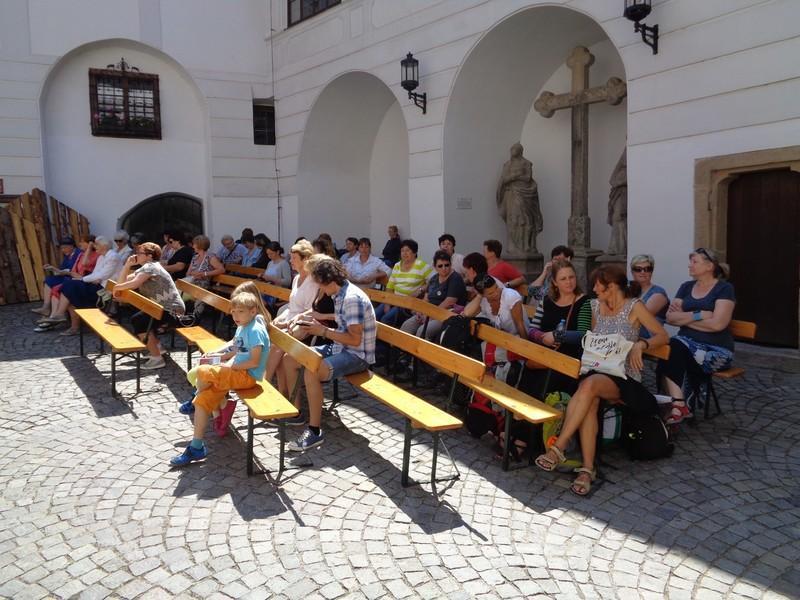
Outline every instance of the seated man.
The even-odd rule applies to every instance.
[[[458,274],[463,278],[464,274],[463,269],[463,255],[455,252],[456,240],[451,234],[445,233],[438,238],[438,241],[440,250],[444,250],[451,258],[451,265],[452,271]]]
[[[229,234],[225,234],[221,239],[221,246],[217,249],[215,253],[218,259],[224,264],[241,264],[247,253],[247,249],[243,246],[235,242],[233,236]]]
[[[321,424],[323,396],[322,383],[347,375],[367,370],[375,359],[375,346],[377,335],[377,324],[373,307],[364,291],[347,281],[347,274],[340,262],[336,260],[326,260],[314,265],[310,275],[323,293],[334,298],[336,329],[329,328],[309,315],[298,322],[302,335],[296,337],[319,336],[326,343],[313,347],[325,357],[317,373],[305,370],[304,379],[309,408],[309,420],[308,427],[299,438],[288,446],[289,451],[302,452],[320,445],[324,440]],[[299,364],[287,354],[283,360],[287,381],[292,382],[296,380]]]
[[[483,242],[484,253],[488,266],[488,273],[503,283],[506,287],[514,289],[526,283],[524,275],[517,269],[508,262],[500,260],[502,252],[502,243],[497,240],[487,240]]]

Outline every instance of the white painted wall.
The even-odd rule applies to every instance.
[[[538,185],[544,228],[537,241],[539,250],[546,258],[554,246],[567,243],[567,220],[570,216],[571,111],[567,109],[556,112],[553,117],[546,119],[531,108],[523,127],[522,138],[525,154],[534,164],[534,177]],[[625,100],[620,105],[612,106],[602,103],[591,105],[589,113],[589,214],[592,221],[592,247],[605,251],[610,235],[610,228],[607,224],[607,211],[610,176],[625,146],[627,113]],[[611,75],[625,79],[623,66],[616,50],[609,40],[591,46],[589,50],[595,57],[595,62],[590,69],[590,86],[603,85]],[[571,83],[571,71],[563,63],[544,84],[541,91],[547,90],[557,94],[569,91]]]
[[[117,219],[142,200],[160,193],[179,192],[204,199],[208,196],[207,175],[206,118],[200,95],[188,76],[162,55],[134,42],[120,41],[87,45],[68,56],[58,64],[50,77],[42,99],[45,163],[48,192],[86,216],[91,221],[93,233],[110,236],[116,228]],[[88,68],[104,67],[122,57],[143,72],[158,73],[161,103],[162,137],[161,141],[96,137],[91,135],[88,93]]]
[[[367,236],[372,240],[376,253],[380,252],[387,237],[387,225],[394,224],[398,226],[402,236],[409,232],[408,169],[408,135],[402,111],[397,103],[393,102],[385,114],[376,134],[370,161],[370,205],[369,226]],[[358,232],[348,234],[359,237],[365,234]]]

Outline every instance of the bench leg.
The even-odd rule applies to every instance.
[[[284,470],[285,453],[286,431],[286,424],[282,418],[279,422],[279,467],[277,481],[279,483],[282,474]]]
[[[445,408],[446,412],[450,412],[453,406],[453,402],[455,395],[457,387],[458,379],[458,374],[454,374],[451,380],[450,391],[447,399]]]
[[[111,378],[112,396],[117,398],[116,381],[116,354],[112,347],[111,356]]]
[[[407,418],[405,420],[405,432],[403,452],[403,462],[401,478],[401,483],[403,487],[407,487],[410,485],[409,478],[410,454],[412,431],[411,420]]]
[[[80,356],[83,357],[84,355],[84,326],[82,318],[79,325],[79,340]]]
[[[433,452],[431,474],[431,485],[434,495],[436,495],[436,474],[440,436],[439,432],[432,432],[433,442]]]
[[[136,394],[140,393],[141,366],[141,352],[136,351]]]
[[[192,366],[192,346],[187,342],[187,371],[191,370]]]
[[[716,391],[713,385],[713,379],[709,378],[708,388],[714,401],[716,411],[715,416],[722,414]]]
[[[254,424],[253,418],[248,409],[247,434],[246,447],[247,475],[252,476],[254,471],[253,448]]]
[[[512,416],[510,411],[506,410],[505,413],[505,420],[504,431],[505,439],[503,455],[502,466],[503,471],[509,471],[510,459],[511,437],[510,431],[511,427]]]

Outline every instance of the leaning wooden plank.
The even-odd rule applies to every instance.
[[[358,373],[345,377],[352,385],[365,392],[410,420],[413,427],[433,431],[440,431],[461,428],[462,421],[401,388],[369,371]]]
[[[25,293],[22,270],[15,243],[11,215],[7,208],[0,208],[0,304],[7,304],[24,302],[28,299]]]
[[[42,254],[37,238],[38,237],[35,223],[23,217],[22,224],[25,237],[25,242],[30,254],[33,271],[36,280],[37,290],[43,290],[45,273],[44,270],[45,259]]]
[[[144,344],[111,318],[98,309],[77,309],[76,312],[81,319],[86,324],[116,351],[122,353],[139,351],[143,351],[146,347]]]
[[[78,242],[82,236],[79,226],[79,217],[78,213],[71,208],[67,207],[67,211],[69,220],[71,233],[73,238]]]
[[[25,242],[24,230],[21,216],[14,210],[10,210],[9,213],[11,218],[14,234],[17,253],[22,271],[26,294],[28,301],[41,300],[40,289],[37,289],[37,280],[32,266],[31,257]]]
[[[34,188],[31,195],[34,202],[34,218],[39,236],[39,241],[42,255],[46,262],[57,265],[59,261],[58,256],[57,240],[54,240],[48,212],[47,199],[47,195],[38,188]]]
[[[79,221],[79,227],[80,235],[84,236],[90,234],[90,224],[87,218],[83,214],[78,213]]]

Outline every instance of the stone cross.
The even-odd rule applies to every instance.
[[[588,249],[590,245],[590,219],[588,215],[588,109],[590,104],[602,102],[606,102],[611,105],[618,105],[627,95],[626,82],[613,76],[605,85],[589,88],[589,68],[594,62],[595,58],[585,47],[579,46],[572,50],[566,63],[572,72],[571,92],[557,95],[545,90],[534,103],[534,109],[546,118],[552,117],[556,110],[571,108],[572,114],[571,181],[571,214],[568,224],[568,244],[574,249]]]

